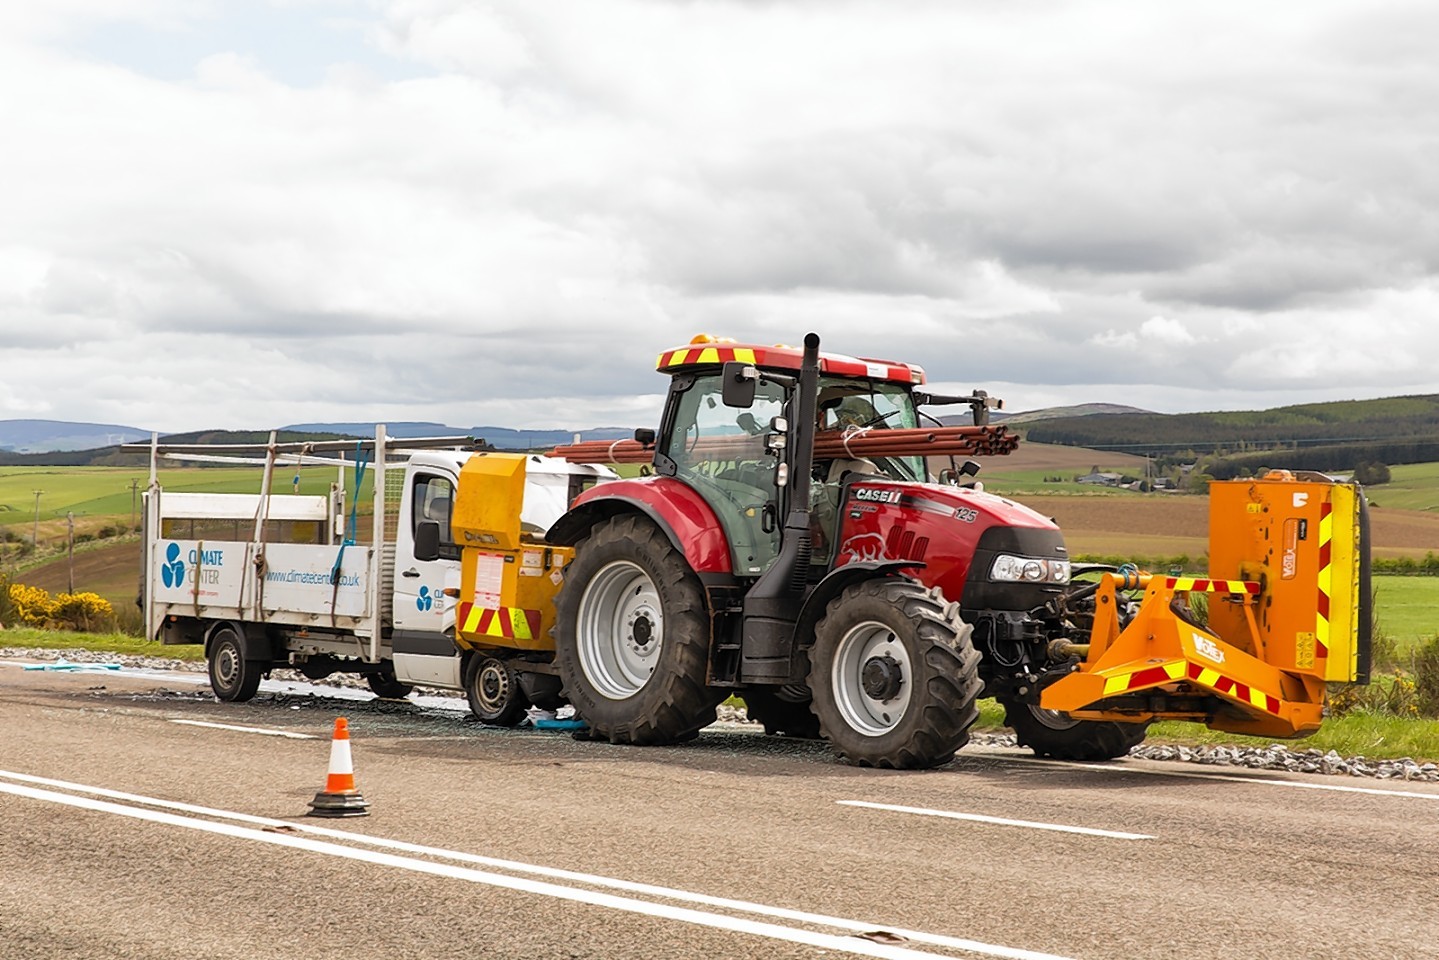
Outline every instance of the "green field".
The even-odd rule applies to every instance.
[[[1377,626],[1378,632],[1395,638],[1397,652],[1402,658],[1419,642],[1439,635],[1439,577],[1374,576],[1373,580]]]
[[[129,523],[133,504],[138,511],[141,496],[148,485],[148,469],[97,467],[0,467],[0,527],[8,527],[28,538],[36,518],[36,490],[40,491],[39,514],[42,541],[54,535],[54,525],[72,511],[79,525],[94,526],[101,522]],[[223,493],[258,493],[263,471],[257,466],[243,467],[178,467],[161,470],[160,481],[165,489],[173,491]],[[298,493],[310,495],[324,495],[338,475],[335,467],[312,467],[302,469]],[[276,492],[296,492],[294,467],[282,467],[276,471],[273,486]]]
[[[1391,468],[1391,481],[1385,484],[1368,487],[1366,491],[1372,503],[1381,508],[1433,511],[1439,511],[1439,463],[1397,465]]]

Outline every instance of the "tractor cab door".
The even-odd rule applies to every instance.
[[[720,374],[677,376],[672,383],[667,422],[663,426],[657,461],[660,470],[685,482],[705,499],[719,518],[729,541],[734,572],[742,576],[759,576],[777,558],[781,525],[775,478],[777,459],[765,449],[765,436],[774,417],[782,416],[785,398],[783,388],[765,381],[758,384],[754,405],[741,410],[723,404]]]

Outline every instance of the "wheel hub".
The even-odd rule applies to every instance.
[[[496,669],[492,666],[487,666],[482,670],[481,679],[481,691],[485,700],[490,703],[497,703],[506,698],[508,684],[507,679],[500,670]]]
[[[882,702],[890,700],[899,694],[903,684],[903,672],[901,664],[887,653],[881,656],[872,657],[864,663],[861,673],[861,682],[865,693],[868,697]]]
[[[627,629],[626,641],[630,650],[641,658],[647,658],[653,654],[657,648],[653,641],[656,637],[656,619],[652,611],[647,607],[642,607],[632,612],[627,619]]]
[[[228,684],[234,681],[239,672],[238,656],[230,648],[224,648],[216,659],[218,674],[222,681]]]

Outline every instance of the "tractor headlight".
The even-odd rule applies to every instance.
[[[995,559],[990,572],[990,581],[1001,582],[1021,582],[1063,584],[1068,583],[1070,576],[1070,561],[1064,560],[1023,557],[1011,555],[1000,555]]]

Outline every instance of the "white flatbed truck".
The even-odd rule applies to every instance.
[[[470,653],[453,642],[461,549],[450,537],[450,519],[463,465],[479,453],[470,437],[390,439],[380,425],[373,440],[320,441],[253,445],[163,444],[157,439],[126,447],[150,453],[150,479],[145,499],[141,599],[147,636],[167,644],[204,644],[212,690],[221,701],[248,701],[274,668],[291,668],[316,681],[339,671],[362,674],[379,697],[404,697],[415,685],[465,691]],[[604,467],[537,456],[528,458],[521,522],[526,530],[542,535],[584,488],[616,476]],[[264,466],[259,493],[175,493],[162,489],[160,463],[167,458]],[[272,492],[278,468],[338,465],[338,475],[327,496]],[[370,473],[373,491],[369,516],[345,507],[348,498],[358,502],[365,472]],[[529,679],[542,683],[553,668],[540,662]],[[547,688],[557,694],[557,676]],[[355,493],[347,496],[347,474]]]

